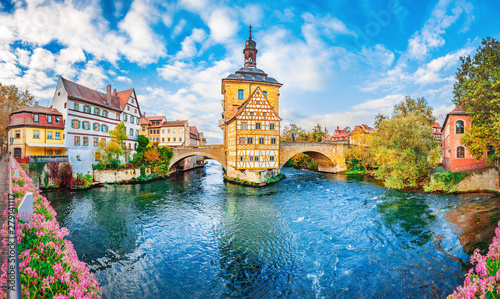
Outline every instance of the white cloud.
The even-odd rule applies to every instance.
[[[381,109],[383,109],[383,113],[387,113],[387,108],[393,109],[391,108],[396,104],[400,102],[404,99],[404,95],[402,94],[395,94],[393,95],[388,95],[382,98],[373,100],[369,100],[357,105],[353,106],[352,109],[353,111],[368,110],[376,110],[381,111]]]
[[[151,27],[151,23],[157,20],[158,16],[157,11],[146,2],[139,0],[137,0],[132,3],[131,8],[123,20],[117,26],[129,36],[129,42],[123,47],[122,51],[130,61],[136,61],[143,65],[157,61],[158,58],[166,55],[164,47],[160,36],[155,33]]]
[[[174,28],[171,37],[173,38],[178,35],[182,32],[184,28],[187,23],[188,22],[184,19],[181,19]]]
[[[236,18],[234,11],[230,9],[226,8],[217,8],[211,12],[208,18],[207,24],[210,29],[210,36],[215,42],[222,43],[226,42],[230,39],[237,33],[239,29],[239,23],[235,20]]]
[[[132,80],[130,78],[123,76],[120,76],[116,77],[116,80],[121,82],[125,82],[129,84],[132,84]]]
[[[53,69],[55,65],[55,56],[49,51],[42,48],[36,48],[33,52],[29,66],[30,69],[37,70],[44,70]]]
[[[85,86],[90,88],[99,90],[104,86],[104,82],[108,79],[103,68],[97,65],[96,61],[88,61],[84,69],[79,72],[77,83]]]
[[[420,32],[415,32],[409,41],[408,50],[409,58],[414,59],[421,60],[427,56],[431,50],[442,47],[445,43],[445,39],[441,36],[445,33],[445,30],[455,23],[462,14],[466,13],[469,17],[474,7],[468,2],[464,0],[455,1],[447,0],[440,0],[432,12],[432,16],[428,19]],[[468,17],[464,26],[468,27],[472,19]]]
[[[419,67],[413,76],[415,82],[423,85],[432,84],[438,83],[444,81],[454,80],[454,76],[450,76],[442,77],[442,73],[449,70],[453,67],[456,67],[460,62],[459,58],[466,55],[470,54],[473,50],[470,48],[465,48],[453,53],[450,53],[444,56],[437,58],[426,64]]]
[[[176,52],[175,58],[176,60],[180,60],[188,58],[190,58],[197,55],[198,51],[196,47],[196,43],[199,43],[205,39],[206,35],[204,30],[202,29],[194,28],[191,35],[185,38],[185,39],[181,44],[182,48],[181,49],[177,54]]]

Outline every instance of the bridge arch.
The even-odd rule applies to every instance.
[[[201,156],[209,158],[214,160],[220,163],[221,165],[225,166],[225,161],[217,156],[212,154],[200,151],[192,151],[194,152],[190,152],[179,155],[174,155],[174,156],[171,160],[169,167],[169,169],[177,163],[186,158],[197,155],[197,156]]]
[[[195,155],[200,156],[206,157],[214,160],[220,163],[224,167],[226,167],[226,158],[224,149],[224,145],[206,145],[204,146],[181,147],[173,148],[173,155],[170,162],[169,169],[170,169],[180,161],[184,159]]]
[[[308,155],[311,157],[312,161],[318,163],[318,170],[326,172],[338,172],[346,169],[344,154],[345,145],[322,143],[317,143],[297,142],[299,143],[282,142],[280,145],[280,162],[279,167],[282,168],[286,162],[298,154],[303,153]]]

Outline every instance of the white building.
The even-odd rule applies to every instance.
[[[62,113],[65,124],[65,139],[68,158],[75,173],[92,174],[92,165],[96,163],[92,153],[96,151],[98,144],[101,140],[110,141],[108,132],[124,119],[128,138],[125,143],[128,148],[135,149],[140,125],[140,110],[134,88],[121,92],[111,91],[111,85],[107,85],[107,93],[102,93],[70,81],[60,76],[51,105]]]

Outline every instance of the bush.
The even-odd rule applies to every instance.
[[[110,161],[109,168],[110,169],[119,169],[121,165],[121,163],[119,159],[113,159]]]
[[[440,192],[438,191],[448,192],[468,175],[467,173],[455,172],[447,171],[443,173],[436,173],[433,175],[433,179],[428,186],[424,186],[424,191],[429,192]]]

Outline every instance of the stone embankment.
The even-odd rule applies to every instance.
[[[500,192],[500,188],[499,183],[500,182],[499,177],[500,173],[495,167],[485,168],[487,169],[478,170],[470,172],[468,176],[455,186],[450,192],[470,192],[487,191]]]

